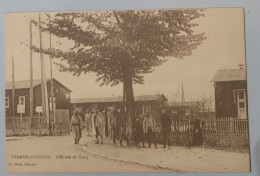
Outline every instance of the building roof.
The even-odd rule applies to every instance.
[[[166,103],[170,106],[176,107],[181,106],[185,105],[183,106],[198,106],[200,103],[200,101],[188,101],[183,103],[181,102],[168,102]]]
[[[23,89],[30,88],[30,80],[24,80],[20,81],[15,81],[15,89]],[[41,85],[41,79],[35,79],[37,80],[33,80],[33,87],[37,87],[35,86]],[[5,89],[8,90],[12,89],[12,82],[6,82],[5,85]],[[72,91],[65,86],[55,79],[53,77],[54,82],[55,81],[59,84],[66,89],[71,92]],[[47,80],[47,82],[51,80],[50,78],[45,79]]]
[[[85,98],[71,99],[71,103],[73,104],[88,103],[98,103],[115,102],[121,102],[123,101],[123,97],[121,96],[117,97],[106,97],[90,98]],[[135,96],[134,99],[136,101],[146,101],[159,100],[168,101],[166,97],[162,94],[158,94],[154,95],[147,95]]]
[[[235,81],[239,81],[246,80],[246,70],[244,69],[225,69],[223,70],[218,70],[215,75],[211,81],[212,82],[218,82]]]

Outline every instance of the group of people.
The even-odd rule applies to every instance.
[[[160,119],[161,123],[161,126],[156,122],[154,117],[149,112],[145,114],[143,119],[139,117],[136,118],[135,124],[133,130],[134,128],[134,134],[135,142],[137,147],[140,147],[140,143],[142,143],[142,147],[146,147],[145,146],[144,144],[146,140],[148,144],[148,148],[151,148],[151,143],[153,142],[156,149],[157,147],[157,142],[160,135],[161,134],[162,134],[163,140],[163,147],[166,148],[166,144],[171,145],[170,138],[169,133],[170,135],[171,127],[171,120],[169,115],[167,114],[165,109],[161,109]]]
[[[96,140],[96,144],[103,144],[103,138],[110,136],[113,141],[113,144],[116,145],[117,138],[122,148],[123,132],[124,124],[125,122],[119,110],[118,111],[114,105],[110,112],[104,111],[100,112],[96,109],[92,114],[89,110],[87,110],[83,120],[81,116],[78,111],[74,111],[74,114],[71,119],[71,129],[75,143],[75,144],[79,144],[79,141],[82,136],[81,131],[85,126],[87,130],[87,135],[90,136],[95,133]],[[140,142],[142,145],[142,147],[145,147],[145,143],[146,141],[150,149],[153,142],[156,149],[157,147],[158,140],[162,135],[163,148],[170,147],[171,143],[170,137],[171,127],[172,122],[169,114],[167,113],[165,108],[162,108],[160,112],[159,121],[161,122],[157,122],[152,114],[148,112],[141,116],[136,116],[133,124],[133,136],[136,147],[141,147]],[[187,142],[191,144],[197,145],[201,145],[202,141],[202,134],[199,126],[199,122],[197,118],[195,118],[193,129],[193,133],[192,140]],[[126,136],[127,144],[128,146],[128,139]]]
[[[75,141],[75,144],[79,144],[79,141],[82,136],[82,130],[85,126],[87,130],[87,135],[91,137],[94,132],[96,139],[96,144],[103,144],[103,139],[106,137],[110,136],[113,140],[114,145],[116,145],[116,140],[117,138],[120,142],[120,146],[122,146],[122,118],[120,112],[115,108],[117,107],[113,106],[110,113],[109,112],[109,116],[106,110],[101,112],[96,109],[91,113],[89,109],[87,110],[85,116],[81,115],[79,111],[75,110],[73,115],[71,119],[70,126],[71,132],[73,133],[73,137]],[[82,116],[85,118],[83,120]]]

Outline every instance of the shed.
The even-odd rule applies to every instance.
[[[247,88],[246,71],[243,67],[239,69],[228,69],[218,70],[212,80],[213,83],[214,81],[215,97],[215,103],[216,117],[235,117],[239,119],[246,119],[248,118],[247,107]]]
[[[21,115],[21,111],[24,116],[29,116],[30,114],[30,80],[25,80],[21,81],[15,81],[15,116]],[[70,94],[71,90],[55,79],[53,79],[54,95],[56,103],[56,109],[69,109],[70,105]],[[6,117],[11,116],[12,116],[12,82],[6,82],[5,85],[5,101]],[[34,106],[34,114],[37,114],[36,110],[35,112],[36,107],[42,106],[41,93],[41,81],[42,80],[38,79],[37,80],[33,80],[33,94],[34,100],[33,98]],[[51,80],[49,77],[47,80],[47,88],[48,96],[50,99],[51,91]],[[22,107],[22,109],[18,108]]]

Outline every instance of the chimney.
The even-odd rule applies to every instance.
[[[240,64],[238,65],[240,69],[245,69],[245,65],[244,64]]]

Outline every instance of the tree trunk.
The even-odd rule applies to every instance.
[[[131,74],[126,74],[123,84],[125,91],[124,89],[126,101],[126,107],[127,117],[126,134],[129,141],[129,144],[132,145],[133,141],[133,132],[132,125],[134,120],[135,114],[134,94],[133,91],[133,89],[132,78]]]

